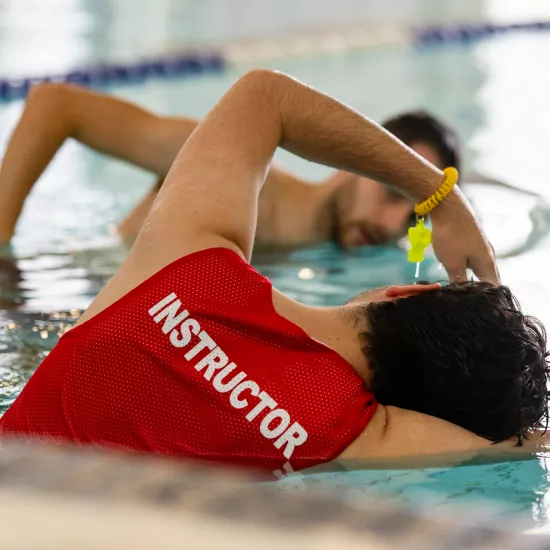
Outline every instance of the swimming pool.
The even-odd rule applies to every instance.
[[[426,107],[456,125],[466,145],[467,166],[540,195],[535,197],[488,186],[471,187],[470,192],[502,259],[500,267],[503,280],[512,286],[526,309],[550,325],[550,293],[545,274],[550,248],[548,233],[549,215],[544,199],[550,199],[545,161],[550,142],[550,117],[545,106],[550,93],[550,78],[540,70],[550,50],[550,34],[517,33],[474,44],[412,50],[400,47],[273,62],[269,65],[286,71],[378,119],[408,108]],[[119,163],[109,162],[69,142],[37,187],[28,203],[14,244],[13,257],[2,257],[0,275],[0,409],[5,409],[59,336],[74,321],[121,262],[126,250],[108,233],[108,225],[117,222],[152,182],[151,176]],[[367,471],[312,475],[306,478],[307,483],[334,484],[410,501],[429,495],[440,506],[484,497],[499,501],[506,512],[519,511],[530,516],[534,525],[547,525],[550,493],[545,456],[539,459],[502,464],[419,471]],[[273,280],[275,285],[293,297],[312,304],[337,304],[365,287],[413,280],[414,272],[402,250],[374,248],[344,254],[330,245],[290,254],[254,257],[256,266]],[[248,69],[243,64],[220,75],[185,80],[153,81],[137,87],[113,88],[113,92],[162,112],[202,116],[237,76]],[[21,103],[0,104],[0,144],[4,144],[21,110]],[[277,160],[310,179],[323,176],[326,170],[281,153]],[[101,38],[92,33],[86,44],[95,46],[76,60],[90,59],[101,50]],[[422,277],[440,279],[444,277],[436,261],[424,264]],[[107,47],[107,52],[128,52],[128,38]]]

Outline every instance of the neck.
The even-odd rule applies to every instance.
[[[312,338],[331,348],[350,364],[363,380],[368,384],[371,378],[370,370],[363,353],[359,337],[362,327],[355,321],[356,317],[353,310],[357,306],[317,307],[311,307],[294,301],[273,288],[273,304],[278,313],[300,327]]]

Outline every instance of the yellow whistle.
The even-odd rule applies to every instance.
[[[431,230],[424,226],[424,221],[422,218],[418,218],[417,222],[415,227],[410,227],[408,230],[408,236],[411,247],[408,251],[408,262],[415,263],[422,262],[424,259],[425,250],[431,243]]]

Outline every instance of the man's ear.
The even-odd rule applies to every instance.
[[[426,285],[414,284],[395,286],[391,286],[387,287],[385,293],[388,298],[396,299],[408,297],[420,294],[429,292],[433,292],[441,289],[441,283],[433,283]]]

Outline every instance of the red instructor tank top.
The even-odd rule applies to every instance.
[[[334,351],[309,337],[304,331],[278,314],[273,307],[271,283],[232,251],[216,247],[188,255],[170,264],[93,318],[67,332],[24,387],[22,392],[0,421],[2,432],[124,448],[167,455],[201,458],[255,467],[279,473],[306,468],[336,458],[364,429],[376,409],[376,402],[352,367]]]

